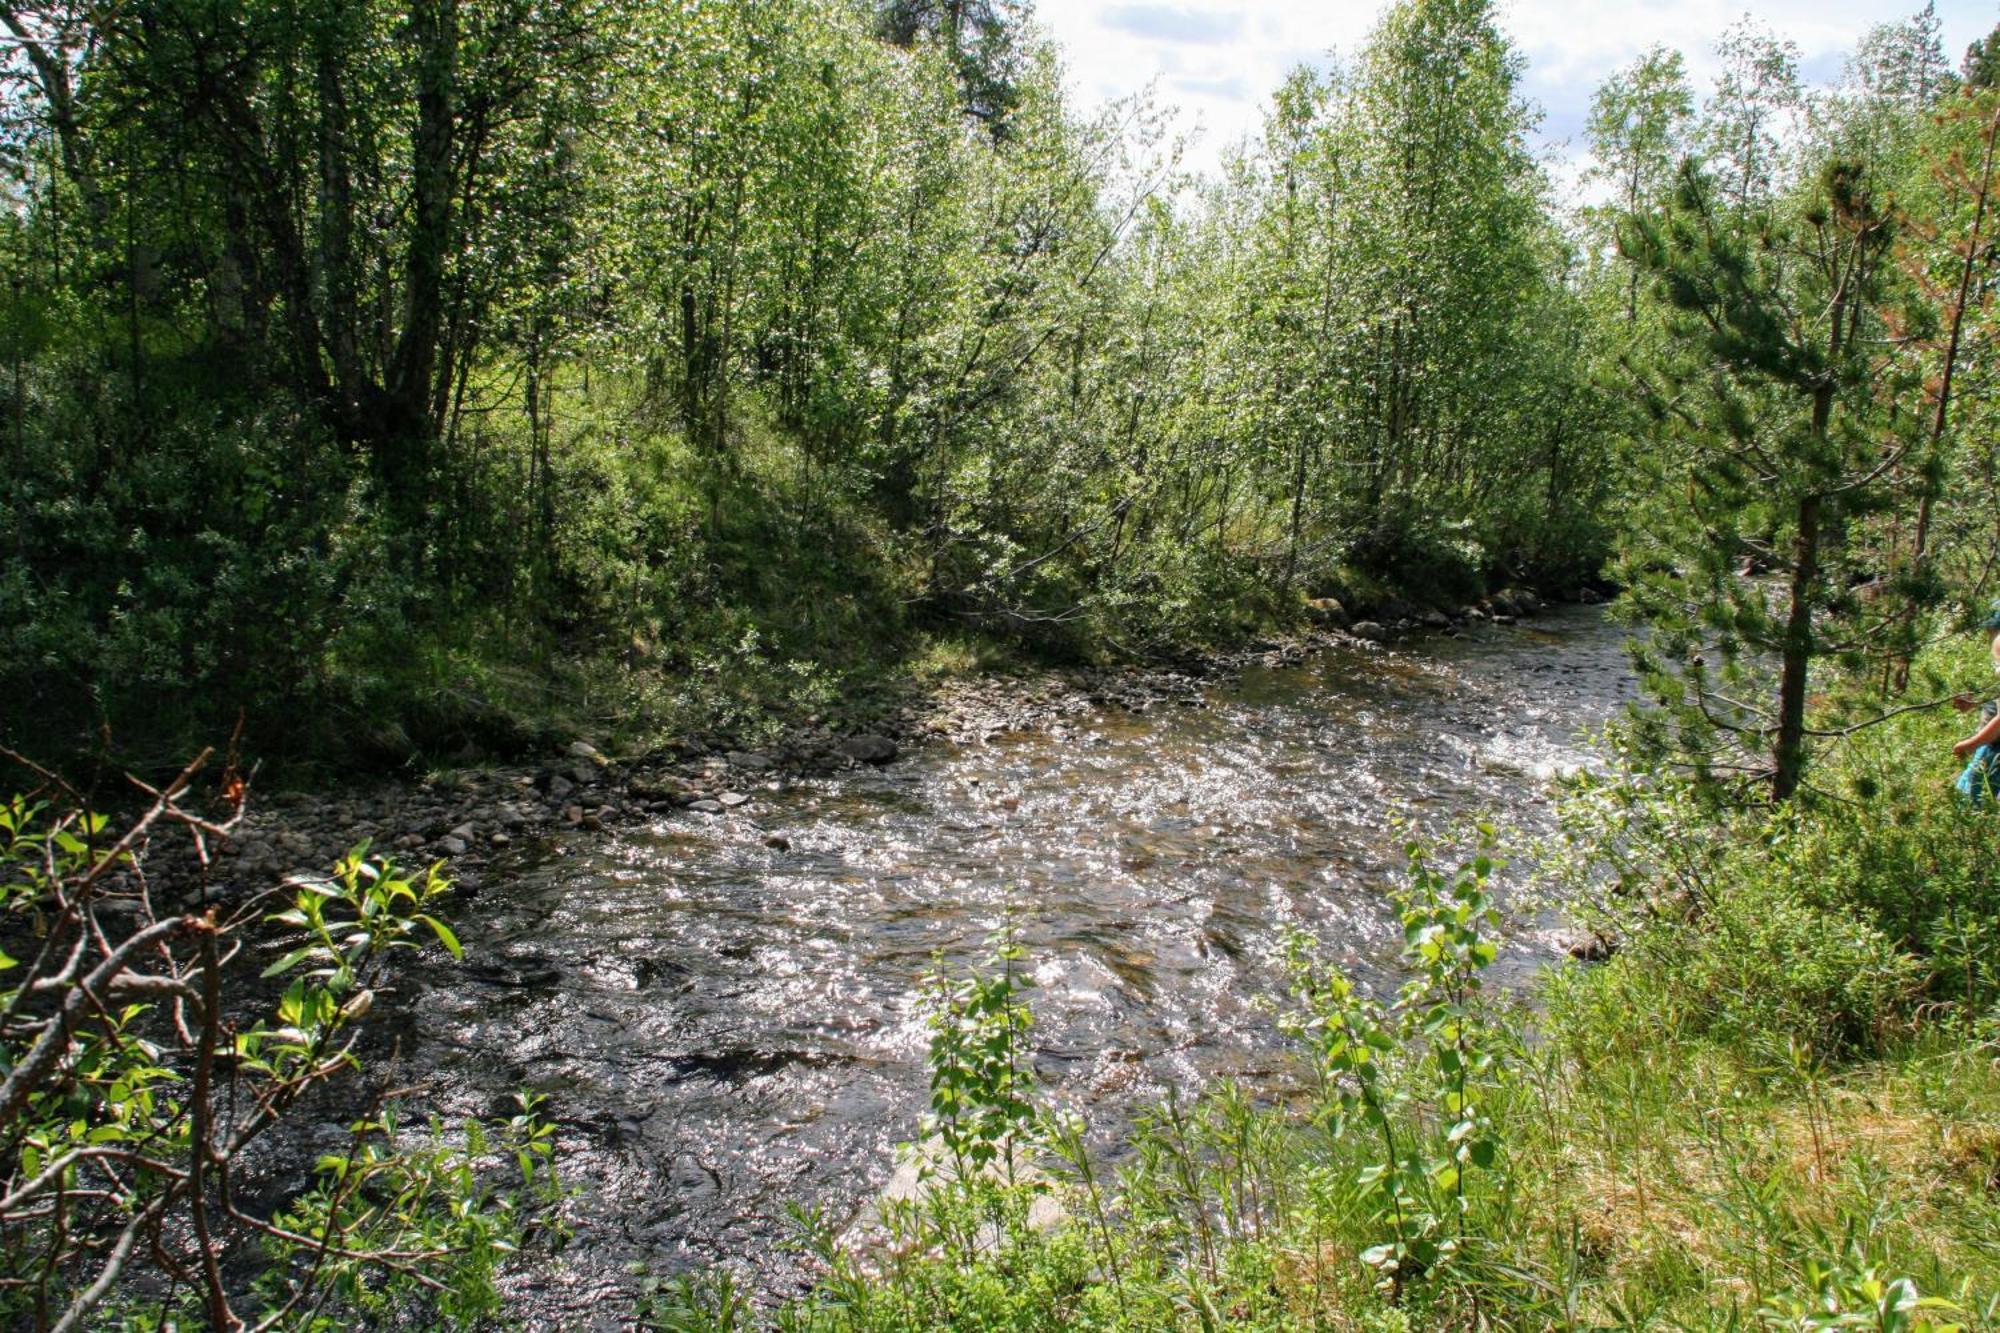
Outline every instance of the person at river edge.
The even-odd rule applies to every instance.
[[[1955,696],[1953,703],[1962,712],[1981,706],[1982,725],[1973,734],[1953,745],[1954,754],[1970,760],[1955,784],[1959,793],[1976,809],[1996,794],[1996,785],[2000,783],[2000,746],[2000,704],[1990,700],[1979,706],[1970,693]],[[1980,624],[1981,629],[1993,634],[1991,652],[1995,671],[2000,673],[2000,603],[1995,603],[1994,608]]]

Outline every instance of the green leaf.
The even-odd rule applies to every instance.
[[[292,951],[275,961],[260,974],[262,978],[270,978],[283,974],[314,953],[315,946],[306,946]]]
[[[463,949],[455,934],[440,920],[428,914],[419,914],[416,919],[429,926],[439,941],[455,959],[463,959]]]

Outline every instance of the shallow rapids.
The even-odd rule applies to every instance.
[[[1209,689],[1202,706],[1086,713],[1043,731],[919,748],[888,768],[751,791],[751,803],[723,814],[676,813],[639,832],[568,835],[543,865],[488,891],[460,916],[468,964],[424,977],[404,1049],[447,1113],[495,1110],[520,1085],[548,1092],[562,1127],[575,1237],[560,1266],[515,1295],[552,1322],[617,1321],[609,1290],[630,1291],[635,1270],[665,1273],[727,1258],[767,1291],[797,1279],[783,1251],[789,1201],[850,1216],[890,1177],[894,1144],[913,1138],[926,1097],[918,980],[936,954],[970,960],[1010,914],[1032,961],[1036,1069],[1052,1095],[1084,1109],[1101,1138],[1165,1089],[1229,1075],[1274,1092],[1291,1077],[1266,1001],[1281,995],[1284,934],[1303,927],[1356,973],[1385,986],[1400,936],[1386,897],[1402,860],[1392,815],[1441,834],[1482,813],[1528,828],[1545,821],[1549,778],[1588,761],[1582,740],[1632,689],[1617,629],[1582,607],[1524,623],[1382,649],[1356,645]],[[1515,975],[1549,957],[1530,931],[1507,954]]]

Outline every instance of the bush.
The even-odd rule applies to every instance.
[[[1767,880],[1753,873],[1721,883],[1687,920],[1652,921],[1633,932],[1618,955],[1595,972],[1560,975],[1550,981],[1551,1028],[1575,1047],[1594,1047],[1637,1024],[1688,1039],[1703,1038],[1724,1044],[1783,1050],[1788,1041],[1801,1041],[1827,1057],[1875,1051],[1881,1032],[1907,1010],[1920,982],[1920,966],[1863,919],[1806,901],[1789,884]]]
[[[143,873],[139,851],[178,827],[198,839],[226,838],[241,811],[241,786],[225,779],[224,814],[201,816],[190,787],[198,762],[127,822],[20,796],[0,808],[0,1131],[0,1321],[38,1327],[153,1326],[192,1310],[214,1328],[240,1327],[234,1308],[258,1303],[269,1327],[325,1327],[334,1310],[475,1320],[496,1310],[495,1265],[520,1244],[529,1210],[555,1200],[552,1130],[529,1102],[508,1122],[412,1136],[400,1130],[393,1108],[380,1106],[354,1123],[347,1146],[298,1171],[316,1181],[272,1214],[249,1207],[231,1188],[247,1151],[313,1092],[356,1072],[355,1041],[395,955],[434,938],[456,956],[459,944],[435,912],[449,886],[436,867],[410,875],[358,848],[323,879],[293,884],[241,903],[156,911],[167,885]],[[249,949],[276,945],[287,950],[262,972],[284,989],[273,1000],[240,966]],[[246,1274],[232,1256],[262,1246],[267,1262]]]

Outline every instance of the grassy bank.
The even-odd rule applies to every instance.
[[[1301,941],[1286,1016],[1310,1096],[1279,1107],[1227,1086],[1161,1108],[1138,1129],[1115,1180],[1093,1173],[1075,1122],[1025,1088],[1028,1001],[1007,958],[934,994],[933,1148],[929,1194],[891,1217],[891,1240],[855,1252],[807,1228],[825,1266],[817,1292],[780,1310],[754,1313],[722,1274],[660,1290],[648,1300],[649,1326],[665,1328],[1265,1328],[1396,1329],[1990,1327],[2000,1318],[2000,1077],[1990,965],[2000,918],[1992,813],[1962,809],[1948,791],[1950,714],[1919,711],[1855,735],[1819,767],[1816,794],[1781,813],[1720,811],[1664,778],[1599,783],[1570,794],[1566,837],[1537,859],[1544,880],[1593,904],[1585,914],[1620,942],[1609,962],[1554,971],[1525,996],[1496,995],[1479,985],[1498,927],[1483,849],[1451,871],[1414,850],[1405,908],[1407,984],[1394,999],[1372,999],[1320,964]],[[1059,1198],[1066,1219],[1052,1229],[1030,1225],[1031,1204],[1043,1194]]]

